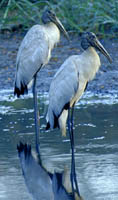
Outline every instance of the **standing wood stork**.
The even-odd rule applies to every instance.
[[[87,86],[88,82],[92,80],[95,76],[101,65],[99,56],[96,51],[97,50],[98,50],[103,54],[106,56],[110,63],[112,62],[110,55],[108,53],[97,38],[95,34],[91,32],[86,32],[82,34],[82,36],[81,45],[84,50],[84,52],[80,55],[73,55],[66,59],[64,63],[61,66],[55,75],[51,83],[49,91],[49,103],[48,110],[46,118],[47,122],[47,126],[46,129],[59,127],[61,130],[63,136],[66,136],[66,123],[69,109],[74,107],[75,104],[80,98],[84,92]]]
[[[78,197],[78,196],[75,190],[75,198],[74,195],[72,193],[70,178],[68,175],[68,171],[66,170],[62,173],[56,173],[58,172],[51,173],[48,171],[43,167],[40,155],[38,157],[34,157],[32,153],[31,146],[32,145],[24,144],[20,142],[20,143],[17,147],[21,165],[22,170],[26,185],[30,194],[31,194],[34,200],[83,200],[82,197]],[[40,157],[40,161],[39,159]]]
[[[51,51],[54,47],[54,45],[58,43],[60,39],[60,32],[61,30],[68,39],[69,39],[68,35],[65,29],[59,20],[53,12],[47,9],[48,10],[45,10],[42,16],[42,19],[43,25],[35,25],[28,31],[21,44],[18,51],[16,62],[17,69],[16,72],[15,83],[14,94],[18,96],[26,94],[24,93],[28,93],[28,89],[29,85],[33,82],[33,87],[34,105],[35,117],[35,121],[36,143],[37,152],[38,152],[38,148],[39,140],[38,136],[39,132],[38,117],[37,94],[36,87],[36,82],[37,74],[40,70],[43,67],[47,64],[51,56]]]
[[[72,189],[75,182],[77,192],[79,196],[79,193],[76,176],[75,168],[74,147],[73,123],[73,117],[74,107],[75,103],[79,100],[87,86],[88,82],[94,78],[100,66],[100,59],[96,51],[96,49],[103,53],[106,56],[110,63],[112,62],[110,55],[108,53],[99,41],[94,33],[90,32],[87,32],[82,35],[82,38],[81,45],[84,50],[84,52],[80,55],[75,55],[71,56],[68,58],[66,60],[59,69],[52,80],[49,92],[49,103],[48,110],[46,118],[47,122],[47,126],[46,129],[59,127],[61,130],[63,136],[66,136],[66,127],[67,117],[68,119],[68,129],[70,138],[72,153],[71,171],[71,175]],[[71,107],[72,108],[71,112],[70,114],[70,112]]]

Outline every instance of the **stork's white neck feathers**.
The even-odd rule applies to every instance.
[[[43,26],[45,26],[46,33],[48,36],[48,40],[50,48],[53,49],[54,46],[59,42],[60,38],[60,32],[58,28],[54,23],[51,22],[49,23]]]
[[[82,65],[81,65],[83,72],[83,74],[86,80],[90,81],[91,80],[95,77],[96,74],[99,69],[100,65],[101,65],[99,56],[96,51],[93,47],[90,47],[80,55],[82,61]]]

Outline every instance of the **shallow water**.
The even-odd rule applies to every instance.
[[[118,120],[117,116],[118,110],[118,97],[116,91],[112,91],[107,94],[95,95],[89,92],[82,98],[80,102],[76,105],[74,118],[75,124],[75,146],[76,166],[77,174],[81,195],[87,200],[118,200],[118,127]],[[5,90],[0,92],[0,200],[24,200],[31,199],[27,191],[22,174],[18,157],[16,147],[18,142],[21,141],[31,143],[33,148],[35,144],[34,129],[34,119],[32,102],[32,95],[30,94],[23,99],[14,99],[12,90],[10,91]],[[45,132],[45,116],[48,102],[47,93],[39,96],[40,101],[41,127],[41,152],[44,164],[52,171],[55,169],[58,170],[63,169],[65,165],[70,167],[70,144],[68,138],[61,138],[60,132],[58,130]]]

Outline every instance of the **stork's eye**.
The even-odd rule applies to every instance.
[[[95,40],[96,38],[95,34],[90,32],[89,35],[89,40]]]
[[[51,14],[51,11],[49,10],[47,10],[48,14]]]
[[[49,10],[48,9],[48,14],[54,17],[56,16],[55,13]]]

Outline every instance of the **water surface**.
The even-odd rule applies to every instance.
[[[107,94],[101,94],[95,95],[89,92],[82,98],[80,102],[76,105],[74,118],[75,126],[75,144],[76,166],[77,174],[81,195],[87,200],[118,200],[118,123],[117,115],[118,111],[118,97],[116,91],[112,91]],[[0,200],[24,200],[31,199],[27,191],[22,174],[16,148],[17,144],[21,141],[31,143],[33,148],[35,144],[34,129],[34,123],[33,104],[32,95],[30,94],[23,99],[14,99],[12,90],[2,90],[0,93]],[[44,164],[52,171],[55,169],[58,170],[63,170],[64,166],[70,167],[70,144],[68,138],[62,138],[58,130],[45,132],[45,117],[47,108],[48,100],[47,94],[39,94],[39,98],[41,119],[41,152]]]

